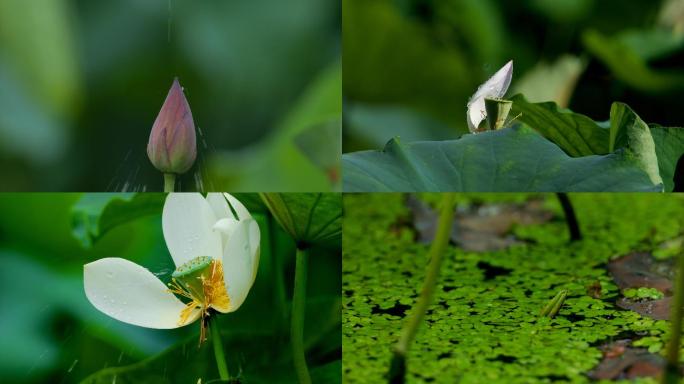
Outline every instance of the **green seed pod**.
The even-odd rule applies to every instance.
[[[484,98],[487,117],[486,118],[489,130],[497,130],[504,127],[512,106],[512,101],[508,100],[491,98]]]
[[[210,269],[214,258],[207,256],[199,256],[179,266],[172,274],[172,278],[178,282],[182,287],[186,289],[195,297],[199,299],[204,299],[203,279],[208,278],[211,272]]]

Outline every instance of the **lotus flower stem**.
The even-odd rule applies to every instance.
[[[164,192],[174,192],[175,190],[175,174],[171,173],[164,173]]]
[[[558,193],[556,194],[564,212],[566,221],[570,234],[570,241],[577,241],[582,239],[582,237],[578,222],[575,213],[574,208],[571,202],[567,193]]]
[[[401,338],[394,348],[389,375],[389,383],[404,383],[406,365],[406,357],[409,347],[416,335],[420,325],[432,300],[439,275],[440,270],[447,248],[449,242],[454,215],[454,194],[450,193],[444,193],[442,197],[441,208],[437,231],[428,253],[430,262],[420,295],[416,304],[402,332]]]
[[[662,383],[667,384],[674,384],[679,383],[679,354],[681,341],[683,309],[684,305],[684,252],[680,252],[678,259],[678,268],[674,298],[671,308],[671,333],[666,355],[666,364],[665,371],[662,377]]]
[[[274,277],[274,286],[275,302],[278,303],[280,318],[274,318],[274,321],[278,321],[287,324],[287,309],[285,306],[287,296],[285,286],[285,281],[283,273],[283,258],[281,252],[276,251],[278,248],[275,231],[273,231],[274,227],[274,218],[270,216],[266,218],[266,224],[264,227],[267,234],[266,238],[271,242],[270,247],[270,252],[273,270],[277,272]]]
[[[220,377],[221,381],[226,381],[230,380],[230,376],[226,362],[225,355],[219,329],[218,323],[215,319],[210,325],[212,341],[215,356]]]
[[[308,250],[298,247],[296,253],[296,263],[295,270],[294,291],[292,304],[291,327],[291,341],[294,364],[298,379],[300,384],[311,384],[311,379],[308,370],[305,354],[303,341],[307,277]]]

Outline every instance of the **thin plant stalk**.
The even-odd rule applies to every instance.
[[[228,369],[226,362],[225,355],[218,325],[215,319],[209,326],[211,329],[212,342],[215,356],[220,378],[223,381],[229,381],[230,377]]]
[[[678,257],[678,268],[674,299],[671,308],[671,333],[666,355],[666,364],[665,371],[663,375],[662,383],[667,384],[674,384],[679,383],[680,378],[679,369],[679,354],[681,342],[683,309],[684,305],[684,253],[680,253]]]
[[[175,174],[171,173],[164,173],[164,192],[174,192],[175,186]]]
[[[268,216],[264,228],[265,237],[269,239],[269,245],[272,267],[275,272],[274,277],[274,293],[275,301],[278,306],[278,311],[282,317],[279,318],[274,315],[274,321],[283,324],[287,324],[287,310],[285,306],[287,296],[285,286],[285,281],[283,273],[283,262],[281,252],[278,252],[280,248],[276,238],[276,231],[273,230],[274,226],[274,219],[272,216]]]
[[[431,303],[438,279],[440,270],[449,242],[454,215],[454,194],[445,192],[442,196],[440,217],[439,218],[437,232],[428,253],[428,257],[430,261],[421,292],[417,302],[404,326],[400,339],[394,347],[389,376],[389,383],[404,383],[406,367],[406,357],[411,344],[414,339]]]
[[[291,326],[291,330],[290,334],[294,366],[300,384],[312,384],[307,365],[304,348],[304,326],[308,261],[308,250],[298,247],[296,253],[296,262],[295,271],[294,290],[292,303]]]
[[[571,201],[567,193],[556,193],[556,194],[564,212],[566,221],[570,235],[570,241],[578,241],[582,239],[581,233],[575,212]]]

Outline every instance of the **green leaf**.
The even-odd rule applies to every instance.
[[[558,107],[554,102],[534,103],[528,102],[523,95],[517,95],[511,98],[513,105],[512,116],[520,115],[517,119],[531,127],[553,142],[569,155],[573,157],[585,156],[598,154],[603,155],[609,153],[609,130],[601,127],[589,117]]]
[[[369,151],[352,153],[343,155],[344,188],[345,192],[376,191],[633,191],[661,191],[663,186],[654,183],[639,160],[621,150],[613,154],[571,158],[559,148],[528,127],[518,126],[502,130],[464,136],[458,140],[438,142],[419,142],[403,144],[396,140],[390,141],[383,151]]]
[[[341,135],[342,129],[342,123],[341,118],[336,118],[326,122],[316,124],[294,137],[294,141],[299,150],[316,166],[326,173],[332,184],[336,184],[339,182],[340,170],[340,155],[342,151]]]
[[[606,37],[594,30],[588,30],[582,36],[583,42],[588,51],[594,55],[608,67],[614,75],[627,85],[640,90],[654,92],[665,92],[679,90],[684,88],[684,72],[667,72],[663,70],[656,71],[650,68],[645,59],[656,53],[649,49],[634,49],[635,39],[633,35],[629,35],[625,41],[621,36],[611,37]],[[661,50],[672,49],[669,44]],[[643,41],[652,41],[652,39],[643,39]]]
[[[342,203],[340,194],[327,193],[287,194],[273,193],[261,193],[262,199],[283,229],[297,242],[309,245],[339,241],[341,235],[342,217]]]
[[[650,129],[629,106],[622,103],[613,103],[611,110],[610,129],[606,129],[586,116],[564,109],[559,108],[553,103],[529,103],[523,95],[517,95],[512,98],[514,102],[512,114],[519,115],[518,120],[533,128],[560,147],[569,155],[575,157],[595,154],[602,155],[613,152],[617,149],[626,148],[631,140],[629,152],[636,160],[642,162],[642,168],[648,172],[656,184],[662,179],[666,191],[672,191],[674,187],[673,179],[677,162],[684,153],[684,128],[666,128],[656,125],[651,125]],[[657,160],[658,171],[654,165]]]
[[[126,193],[100,193],[96,194],[85,194],[74,206],[72,212],[72,232],[75,238],[80,241],[83,247],[89,248],[110,230],[117,226],[145,216],[161,213],[166,195],[159,193],[142,193],[138,194]]]
[[[295,138],[310,127],[341,119],[342,107],[342,77],[340,62],[333,62],[311,81],[302,94],[269,137],[251,151],[218,152],[209,158],[209,172],[218,185],[228,186],[229,190],[248,192],[252,191],[275,190],[291,192],[310,191],[324,191],[333,190],[339,186],[331,181],[329,176],[297,147]],[[227,167],[226,164],[240,164],[240,167]]]
[[[648,125],[640,119],[638,115],[626,105],[622,103],[613,103],[611,109],[610,118],[611,122],[610,135],[609,151],[613,153],[616,149],[625,148],[627,154],[640,164],[641,168],[647,173],[654,184],[662,184],[663,182],[659,172],[656,154],[655,144]]]
[[[676,127],[664,127],[653,125],[651,131],[655,145],[660,173],[663,180],[666,191],[671,192],[674,188],[674,181],[675,171],[678,161],[684,154],[684,128]]]

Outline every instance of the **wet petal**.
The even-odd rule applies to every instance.
[[[199,256],[207,256],[218,258],[222,256],[221,238],[219,233],[212,229],[217,220],[215,215],[209,203],[198,193],[172,193],[167,196],[163,211],[162,222],[164,236],[167,246],[177,267]]]
[[[224,277],[230,302],[230,312],[234,311],[238,309],[244,301],[254,281],[258,268],[259,254],[259,248],[258,244],[252,244],[252,241],[259,238],[259,231],[257,223],[252,219],[239,221],[235,227],[228,241],[224,251],[223,262]]]
[[[226,199],[222,193],[208,193],[206,199],[213,211],[215,215],[217,220],[228,218],[235,219]]]
[[[488,80],[482,84],[468,102],[467,107],[467,120],[470,131],[473,132],[477,130],[481,121],[486,118],[484,98],[500,98],[504,96],[510,84],[512,77],[513,64],[512,60],[507,63]]]
[[[225,218],[227,219],[222,219],[216,222],[216,223],[213,227],[214,230],[219,232],[225,235],[225,242],[227,240],[235,229],[239,222],[240,221],[230,218]]]
[[[168,290],[166,286],[158,278],[145,268],[128,260],[120,258],[104,258],[88,264],[84,265],[84,286],[86,295],[90,302],[100,311],[120,321],[135,325],[149,328],[168,329],[179,327],[180,314],[186,306]],[[186,324],[196,320],[198,316],[190,316]]]

